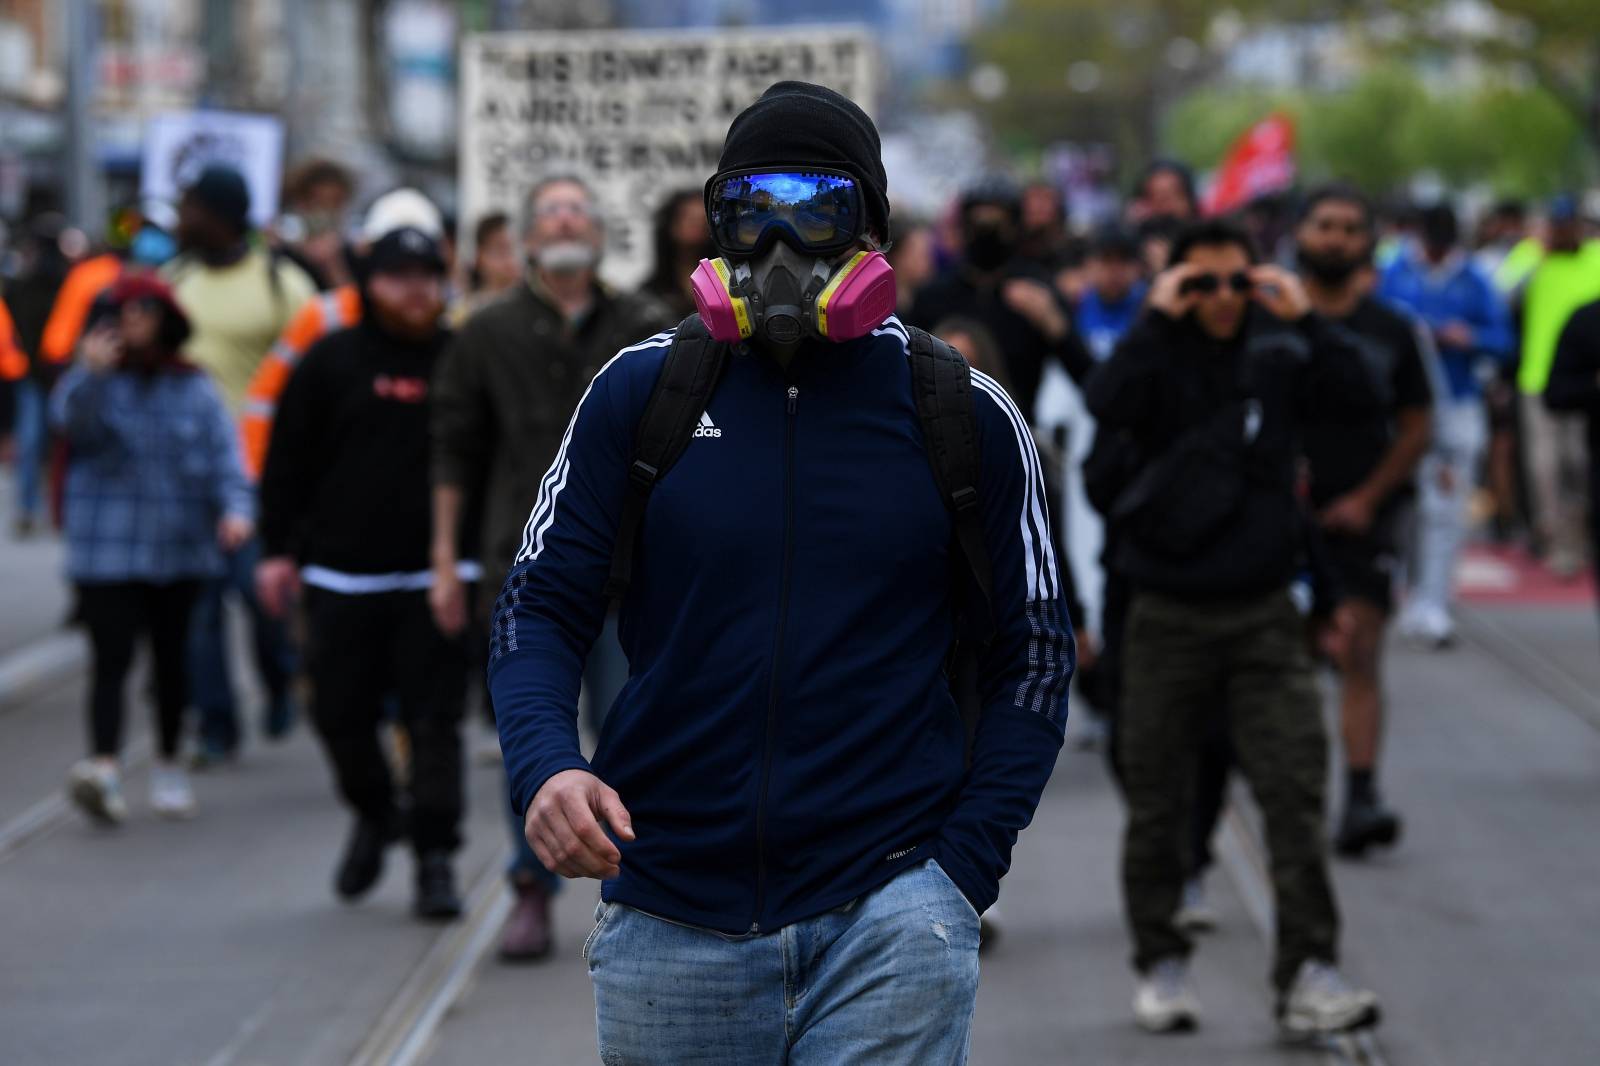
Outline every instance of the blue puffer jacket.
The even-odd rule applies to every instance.
[[[893,317],[869,337],[802,349],[787,373],[765,356],[742,348],[732,358],[695,437],[650,497],[619,632],[631,675],[608,715],[592,769],[628,806],[637,840],[622,846],[621,876],[604,884],[602,897],[674,920],[732,933],[772,930],[841,905],[934,857],[980,911],[995,900],[1017,833],[1029,823],[1061,745],[1074,646],[1061,598],[1037,457],[1024,419],[993,380],[974,374],[984,528],[994,572],[996,636],[981,658],[982,715],[969,769],[963,766],[963,726],[941,667],[952,642],[952,524],[934,483],[914,405],[904,327]],[[514,802],[523,811],[550,775],[589,765],[580,754],[575,717],[582,664],[603,622],[607,574],[638,423],[671,342],[671,330],[622,351],[600,372],[581,401],[527,523],[524,545],[497,604],[491,652],[491,686]]]

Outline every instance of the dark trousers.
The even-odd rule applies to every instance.
[[[89,583],[77,585],[80,617],[89,632],[93,654],[93,671],[88,716],[91,751],[98,756],[114,756],[120,753],[124,723],[126,682],[139,637],[148,636],[152,651],[159,753],[166,760],[177,755],[188,691],[187,644],[190,618],[199,582],[181,581],[162,584],[143,582]]]
[[[262,553],[259,537],[224,558],[225,574],[202,585],[195,610],[190,642],[191,695],[199,715],[201,742],[218,751],[233,751],[240,743],[241,729],[231,674],[225,597],[237,594],[249,615],[255,661],[261,682],[273,703],[287,698],[297,668],[295,654],[283,622],[268,616],[256,596],[253,573]]]
[[[466,689],[468,656],[462,642],[445,637],[434,624],[424,591],[348,595],[310,587],[306,595],[310,678],[313,685],[312,718],[329,758],[341,797],[360,817],[390,823],[397,814],[395,787],[378,736],[387,697],[391,697],[409,741],[408,808],[412,842],[418,853],[458,848],[464,803],[461,728]]]
[[[1277,947],[1272,981],[1283,990],[1306,958],[1336,962],[1339,919],[1328,876],[1323,826],[1328,747],[1311,663],[1303,640],[1303,623],[1285,589],[1267,595],[1232,601],[1192,603],[1147,593],[1135,594],[1127,621],[1119,756],[1128,810],[1122,869],[1125,903],[1135,942],[1134,964],[1141,972],[1163,958],[1188,955],[1192,943],[1173,923],[1190,858],[1196,752],[1209,714],[1222,707],[1235,756],[1264,816],[1277,915]]]
[[[1213,863],[1212,844],[1226,805],[1229,776],[1234,763],[1228,718],[1221,707],[1201,712],[1195,757],[1195,774],[1192,807],[1189,823],[1189,840],[1186,871],[1191,878],[1203,875]]]

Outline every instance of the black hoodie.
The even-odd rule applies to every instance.
[[[1088,381],[1086,399],[1102,433],[1124,431],[1140,467],[1158,460],[1182,438],[1219,417],[1233,405],[1252,413],[1241,418],[1238,460],[1244,472],[1244,493],[1214,534],[1178,550],[1122,529],[1114,539],[1113,569],[1131,579],[1135,588],[1187,599],[1223,599],[1263,593],[1287,584],[1294,574],[1303,542],[1296,491],[1301,432],[1312,419],[1340,421],[1376,417],[1380,403],[1363,359],[1348,338],[1313,314],[1287,324],[1252,306],[1239,337],[1227,343],[1209,338],[1189,319],[1178,321],[1155,311],[1147,312]],[[1175,527],[1187,516],[1172,516]]]
[[[435,365],[451,336],[446,329],[424,342],[405,341],[384,331],[369,313],[359,325],[326,335],[309,350],[297,366],[280,400],[260,487],[260,530],[267,555],[294,555],[301,563],[353,574],[418,573],[430,567],[431,503],[428,456],[431,381]]]

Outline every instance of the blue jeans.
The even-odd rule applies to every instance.
[[[966,1063],[979,976],[979,916],[934,860],[907,869],[884,886],[840,908],[771,933],[737,937],[663,920],[620,904],[599,904],[596,927],[583,948],[595,992],[600,1058],[606,1066],[955,1066]]]
[[[15,382],[14,393],[15,418],[13,430],[15,446],[16,517],[37,520],[40,516],[43,465],[48,437],[45,416],[46,395],[35,380],[25,379]]]
[[[628,679],[628,664],[618,642],[616,613],[608,613],[605,625],[586,659],[583,682],[587,694],[586,719],[592,730],[598,735],[607,712]],[[540,882],[551,895],[560,890],[563,879],[545,869],[526,840],[523,821],[507,791],[506,809],[512,845],[512,854],[507,873],[513,882],[530,879]]]
[[[236,700],[230,674],[223,599],[229,590],[235,592],[248,610],[253,633],[254,655],[261,682],[274,702],[287,698],[296,667],[295,655],[283,623],[266,615],[255,593],[254,570],[261,557],[260,539],[253,539],[233,554],[224,556],[227,573],[204,583],[195,607],[190,642],[190,675],[191,701],[199,712],[201,742],[207,748],[229,752],[238,746],[241,734]]]

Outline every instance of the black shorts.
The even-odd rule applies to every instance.
[[[1394,610],[1395,586],[1399,565],[1399,556],[1392,538],[1372,535],[1350,536],[1328,534],[1325,539],[1327,558],[1335,573],[1344,596],[1377,604],[1387,616]]]

